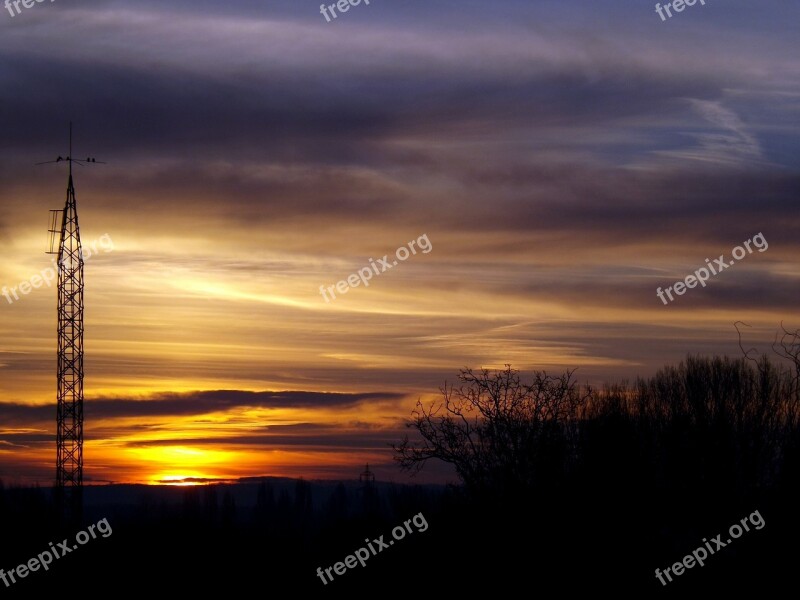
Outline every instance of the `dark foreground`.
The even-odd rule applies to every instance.
[[[55,520],[49,490],[4,488],[0,494],[3,519],[0,565],[10,585],[0,584],[3,597],[31,597],[38,591],[67,591],[69,597],[102,597],[120,590],[160,594],[164,591],[242,594],[311,591],[315,597],[430,596],[434,593],[497,594],[503,598],[516,589],[534,594],[577,593],[606,590],[628,596],[646,597],[706,593],[757,592],[770,596],[792,581],[798,525],[796,488],[752,494],[745,498],[728,498],[682,489],[640,491],[623,477],[624,465],[619,465],[619,479],[510,502],[466,501],[458,490],[443,487],[343,484],[274,479],[189,488],[111,486],[86,488],[83,525],[62,527]],[[86,542],[51,563],[46,571],[39,567],[11,585],[8,572],[67,540],[70,547],[76,545],[76,534],[94,524],[96,537],[81,536]],[[713,549],[700,568],[696,563],[664,587],[655,576],[655,568],[666,569],[704,546]],[[730,527],[744,519],[750,529],[728,544]],[[353,555],[354,568],[335,565]],[[317,567],[334,577],[323,584]],[[711,541],[720,533],[724,549]],[[364,565],[354,555],[360,550]]]

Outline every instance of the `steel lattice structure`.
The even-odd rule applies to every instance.
[[[57,368],[57,436],[56,491],[57,499],[66,516],[79,519],[82,511],[84,396],[84,261],[82,251],[76,199],[72,173],[72,163],[85,164],[98,162],[94,159],[79,160],[72,157],[72,127],[70,123],[70,155],[50,162],[69,162],[69,174],[65,209],[52,211],[49,254],[58,254],[58,282],[57,333],[58,345]],[[54,248],[58,239],[58,250]]]
[[[70,161],[70,170],[66,202],[62,215],[58,256],[59,275],[58,280],[58,315],[57,462],[56,485],[66,504],[78,504],[83,481],[83,457],[84,345],[84,263],[82,252],[76,200]]]

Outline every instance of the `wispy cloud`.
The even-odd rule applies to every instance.
[[[110,233],[116,249],[87,266],[87,433],[96,452],[87,466],[138,478],[137,469],[216,460],[243,474],[302,468],[344,473],[390,435],[418,397],[429,397],[462,366],[578,367],[581,378],[594,382],[643,374],[690,351],[738,353],[733,321],[747,320],[765,341],[792,310],[799,279],[796,200],[800,191],[800,76],[794,51],[800,3],[730,0],[723,9],[707,7],[665,27],[647,5],[566,0],[436,3],[419,0],[381,3],[331,27],[314,6],[294,0],[216,2],[211,0],[111,1],[54,4],[0,23],[0,129],[5,143],[0,148],[0,285],[14,286],[44,269],[47,211],[63,203],[65,172],[32,164],[65,153],[67,121],[75,120],[75,148],[101,156],[109,164],[76,172],[82,231],[89,240]],[[5,425],[2,469],[24,472],[22,465],[50,478],[54,389],[54,290],[39,289],[10,306],[0,297],[0,419]],[[664,308],[653,292],[760,231],[770,240],[770,251],[675,305]],[[435,241],[433,253],[328,306],[317,290],[424,233]],[[263,427],[308,422],[325,429],[294,435]],[[224,461],[202,435],[227,439]],[[354,430],[357,419],[372,423],[380,432]],[[195,446],[173,452],[181,440]],[[292,447],[282,455],[277,439]]]

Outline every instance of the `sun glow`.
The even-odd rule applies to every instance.
[[[222,450],[200,449],[181,446],[152,446],[128,449],[139,461],[152,464],[155,470],[147,479],[150,484],[185,485],[200,485],[209,480],[217,480],[225,477],[225,466],[234,462],[235,453]]]
[[[151,485],[161,485],[178,486],[182,487],[187,486],[194,486],[205,485],[207,481],[200,481],[197,479],[206,479],[202,474],[195,473],[193,474],[186,474],[176,475],[172,474],[168,475],[159,474],[153,476],[149,483]]]

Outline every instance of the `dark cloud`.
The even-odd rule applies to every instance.
[[[360,394],[303,392],[299,391],[273,392],[253,392],[230,390],[221,390],[179,394],[157,394],[146,400],[135,400],[119,398],[100,398],[87,401],[84,408],[84,415],[93,419],[124,417],[144,417],[200,415],[240,408],[308,408],[345,407],[367,402],[392,402],[401,399],[404,395],[393,393],[364,393]],[[0,420],[6,424],[15,424],[46,421],[55,417],[55,405],[32,406],[18,403],[0,403]]]
[[[794,50],[800,3],[736,0],[689,10],[665,25],[648,5],[550,0],[374,1],[327,25],[317,4],[295,0],[141,0],[83,0],[40,4],[19,17],[0,19],[0,183],[1,285],[13,285],[39,271],[47,210],[63,203],[64,166],[34,167],[33,163],[66,154],[67,121],[75,121],[75,155],[95,155],[108,165],[75,169],[83,229],[90,238],[109,231],[120,250],[92,261],[87,292],[87,388],[122,391],[86,402],[87,428],[91,440],[116,440],[115,418],[140,418],[123,434],[164,437],[131,446],[190,443],[256,447],[375,449],[398,432],[394,420],[412,395],[432,393],[462,365],[577,366],[594,382],[647,371],[693,351],[737,353],[735,333],[719,311],[761,318],[752,335],[768,340],[781,317],[795,313],[800,141],[800,91]],[[22,459],[52,443],[49,434],[10,430],[15,424],[50,432],[56,412],[53,404],[30,406],[52,398],[53,290],[40,290],[11,307],[0,296],[3,377],[0,448]],[[368,415],[383,427],[300,425],[230,431],[207,415],[247,408],[339,409],[377,405]],[[435,249],[327,306],[316,292],[425,231]],[[771,246],[664,307],[654,294],[761,231]],[[406,393],[341,394],[235,391],[255,383],[262,389],[400,390]],[[149,389],[234,388],[230,390],[131,398],[127,387]],[[208,440],[172,428],[171,417],[188,417],[212,430]]]
[[[183,439],[179,438],[168,438],[138,442],[131,442],[124,445],[131,447],[176,446],[195,446],[212,445],[216,447],[233,446],[259,446],[281,448],[300,447],[315,451],[341,452],[343,448],[357,449],[362,450],[371,449],[388,450],[390,443],[397,443],[406,432],[402,430],[392,431],[385,431],[380,435],[369,435],[364,432],[342,433],[333,429],[316,435],[275,435],[271,434],[224,437],[194,438]]]

